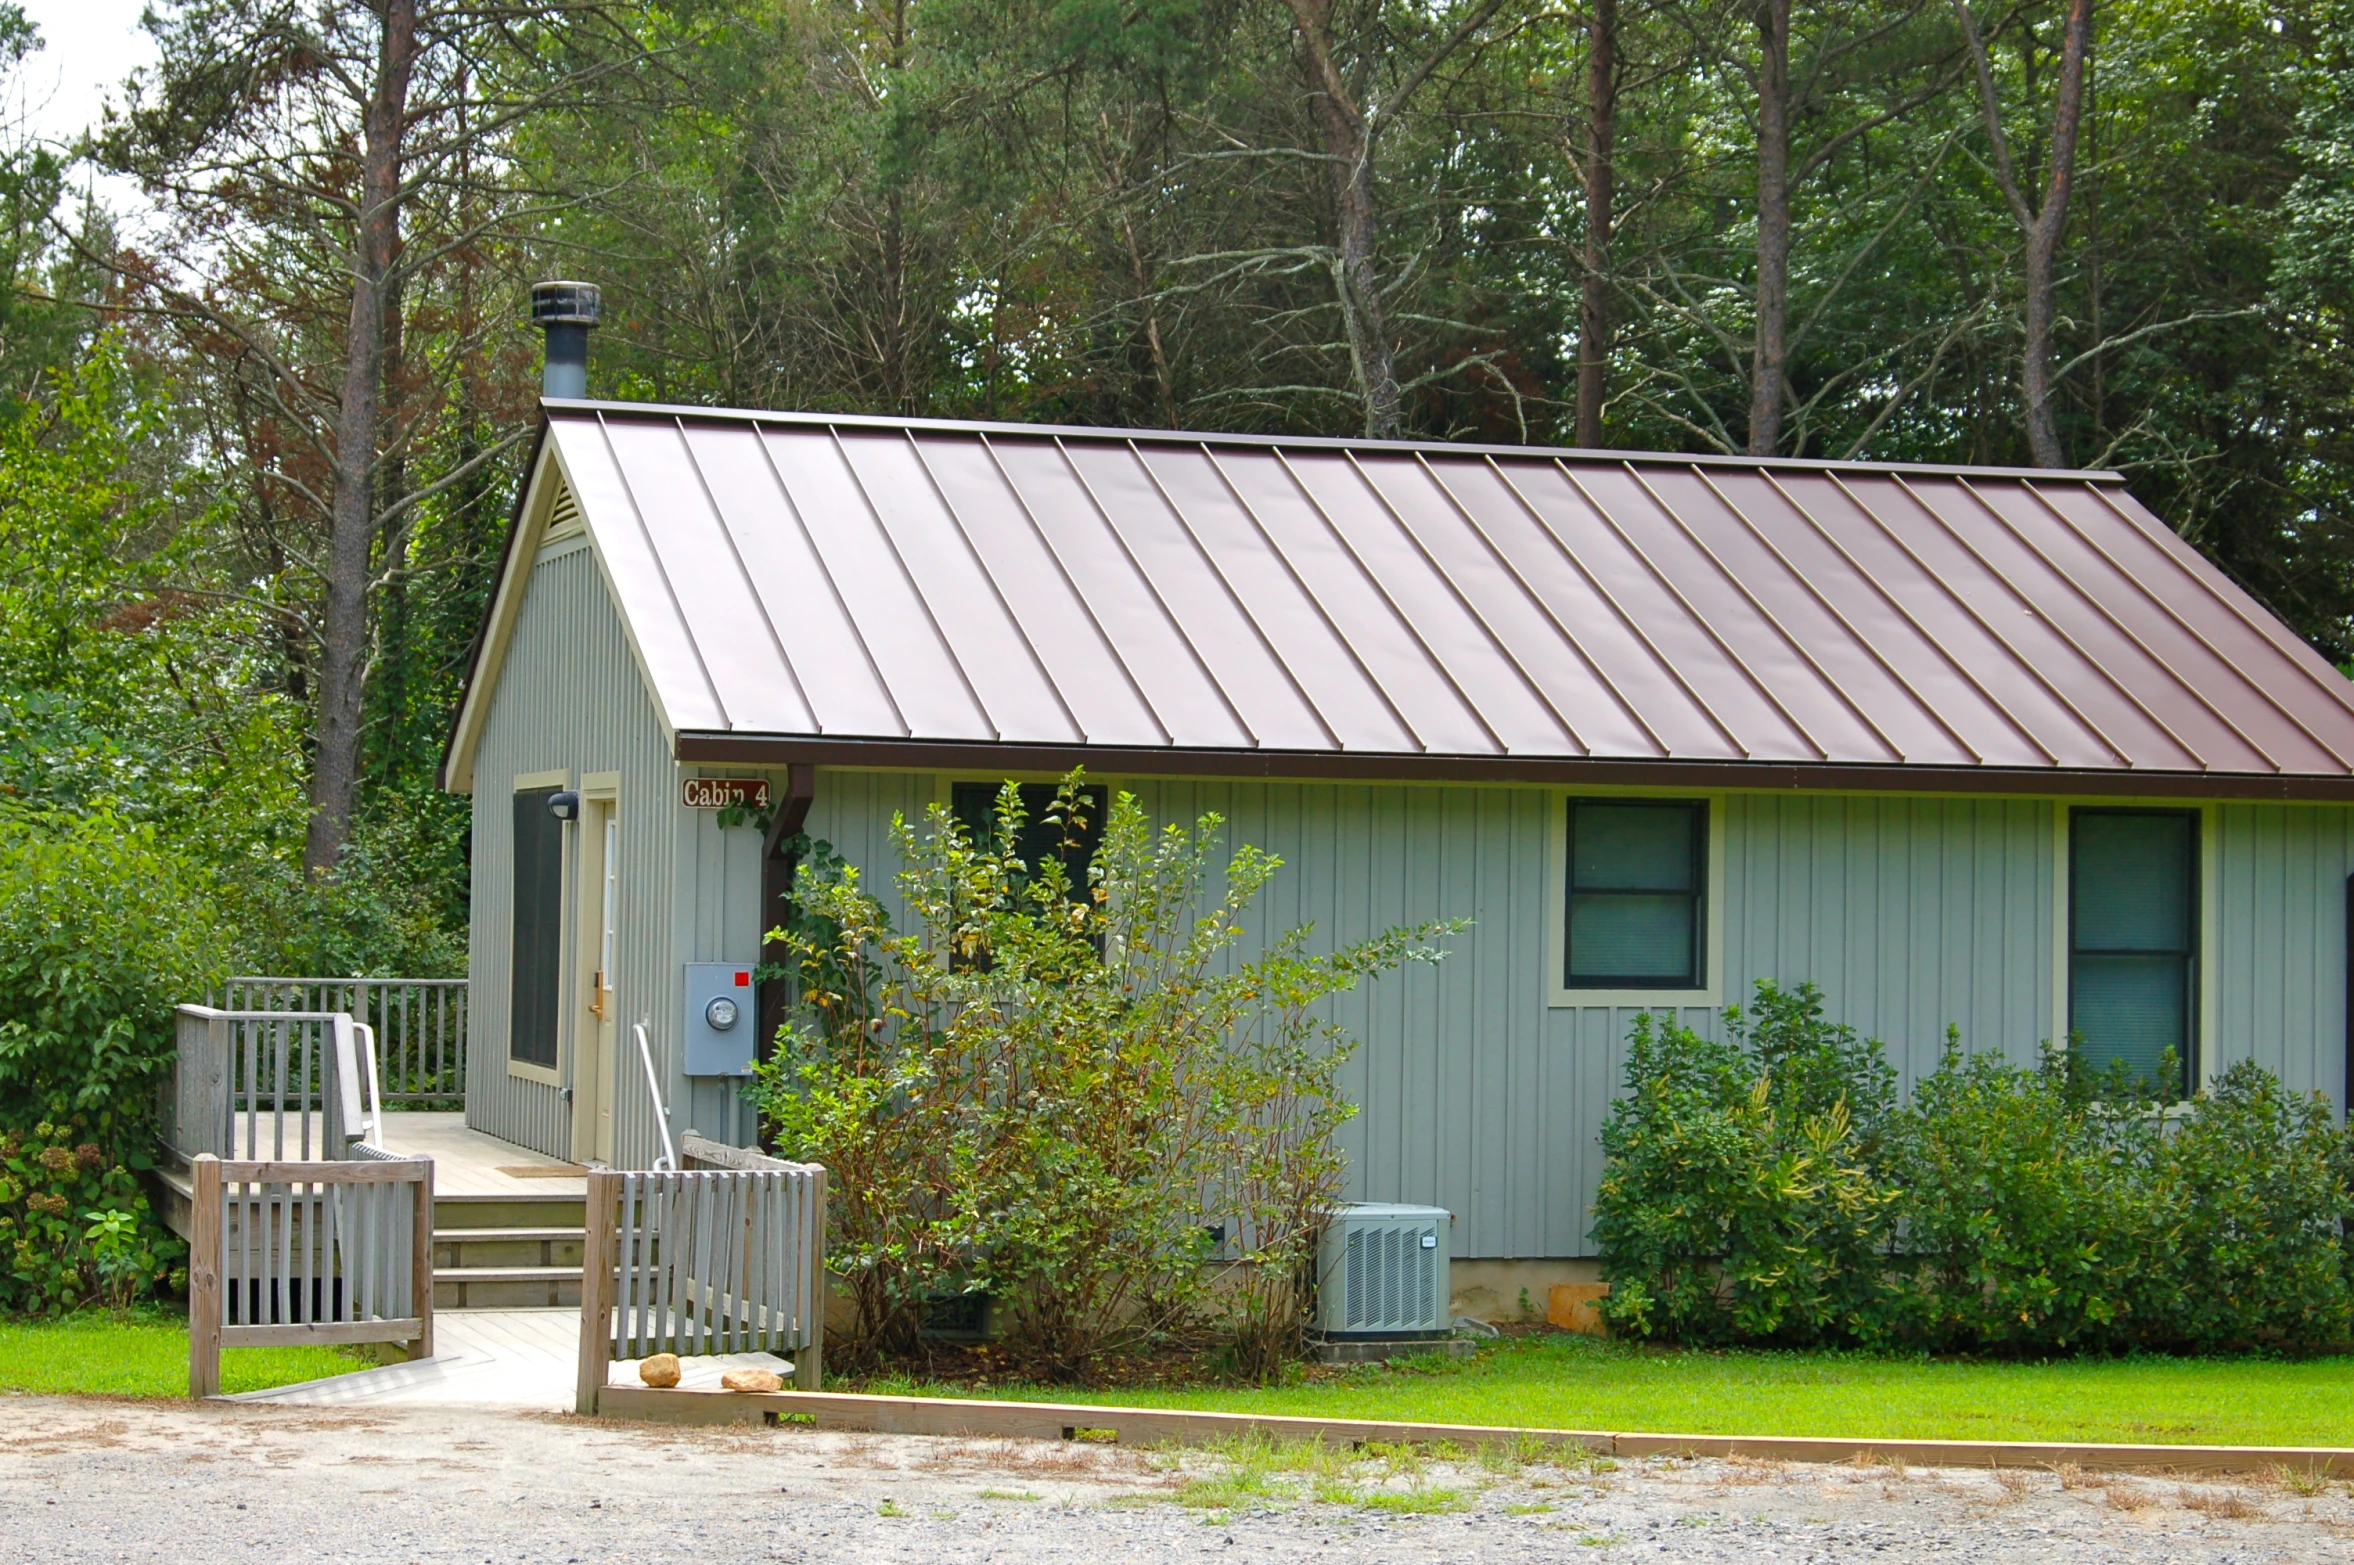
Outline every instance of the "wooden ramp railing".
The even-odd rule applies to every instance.
[[[432,1159],[395,1157],[361,1145],[349,1161],[225,1161],[203,1152],[194,1159],[189,1278],[190,1396],[218,1395],[223,1347],[302,1344],[405,1343],[412,1360],[433,1355],[432,1283],[433,1175]]]
[[[594,1415],[613,1361],[670,1351],[685,1356],[764,1351],[791,1355],[800,1388],[819,1388],[826,1288],[824,1266],[826,1171],[819,1165],[793,1163],[709,1142],[689,1132],[682,1149],[690,1168],[677,1172],[592,1171],[588,1173],[577,1411]]]

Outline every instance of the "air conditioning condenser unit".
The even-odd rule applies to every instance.
[[[1318,1256],[1317,1325],[1327,1341],[1444,1339],[1451,1333],[1450,1212],[1434,1207],[1367,1203],[1333,1208]]]

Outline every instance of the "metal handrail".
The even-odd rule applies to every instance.
[[[656,1117],[657,1126],[665,1153],[654,1165],[654,1172],[672,1172],[678,1169],[677,1153],[667,1121],[667,1112],[662,1101],[645,1026],[642,1022],[632,1025]]]

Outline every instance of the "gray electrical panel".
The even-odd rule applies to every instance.
[[[757,1026],[756,992],[751,964],[691,963],[685,966],[684,1042],[684,1074],[691,1077],[750,1076],[755,1058]]]

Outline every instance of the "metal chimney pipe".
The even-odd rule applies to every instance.
[[[543,397],[583,399],[587,394],[588,334],[601,320],[601,290],[593,283],[553,279],[535,284],[531,290],[531,319],[544,330]]]

